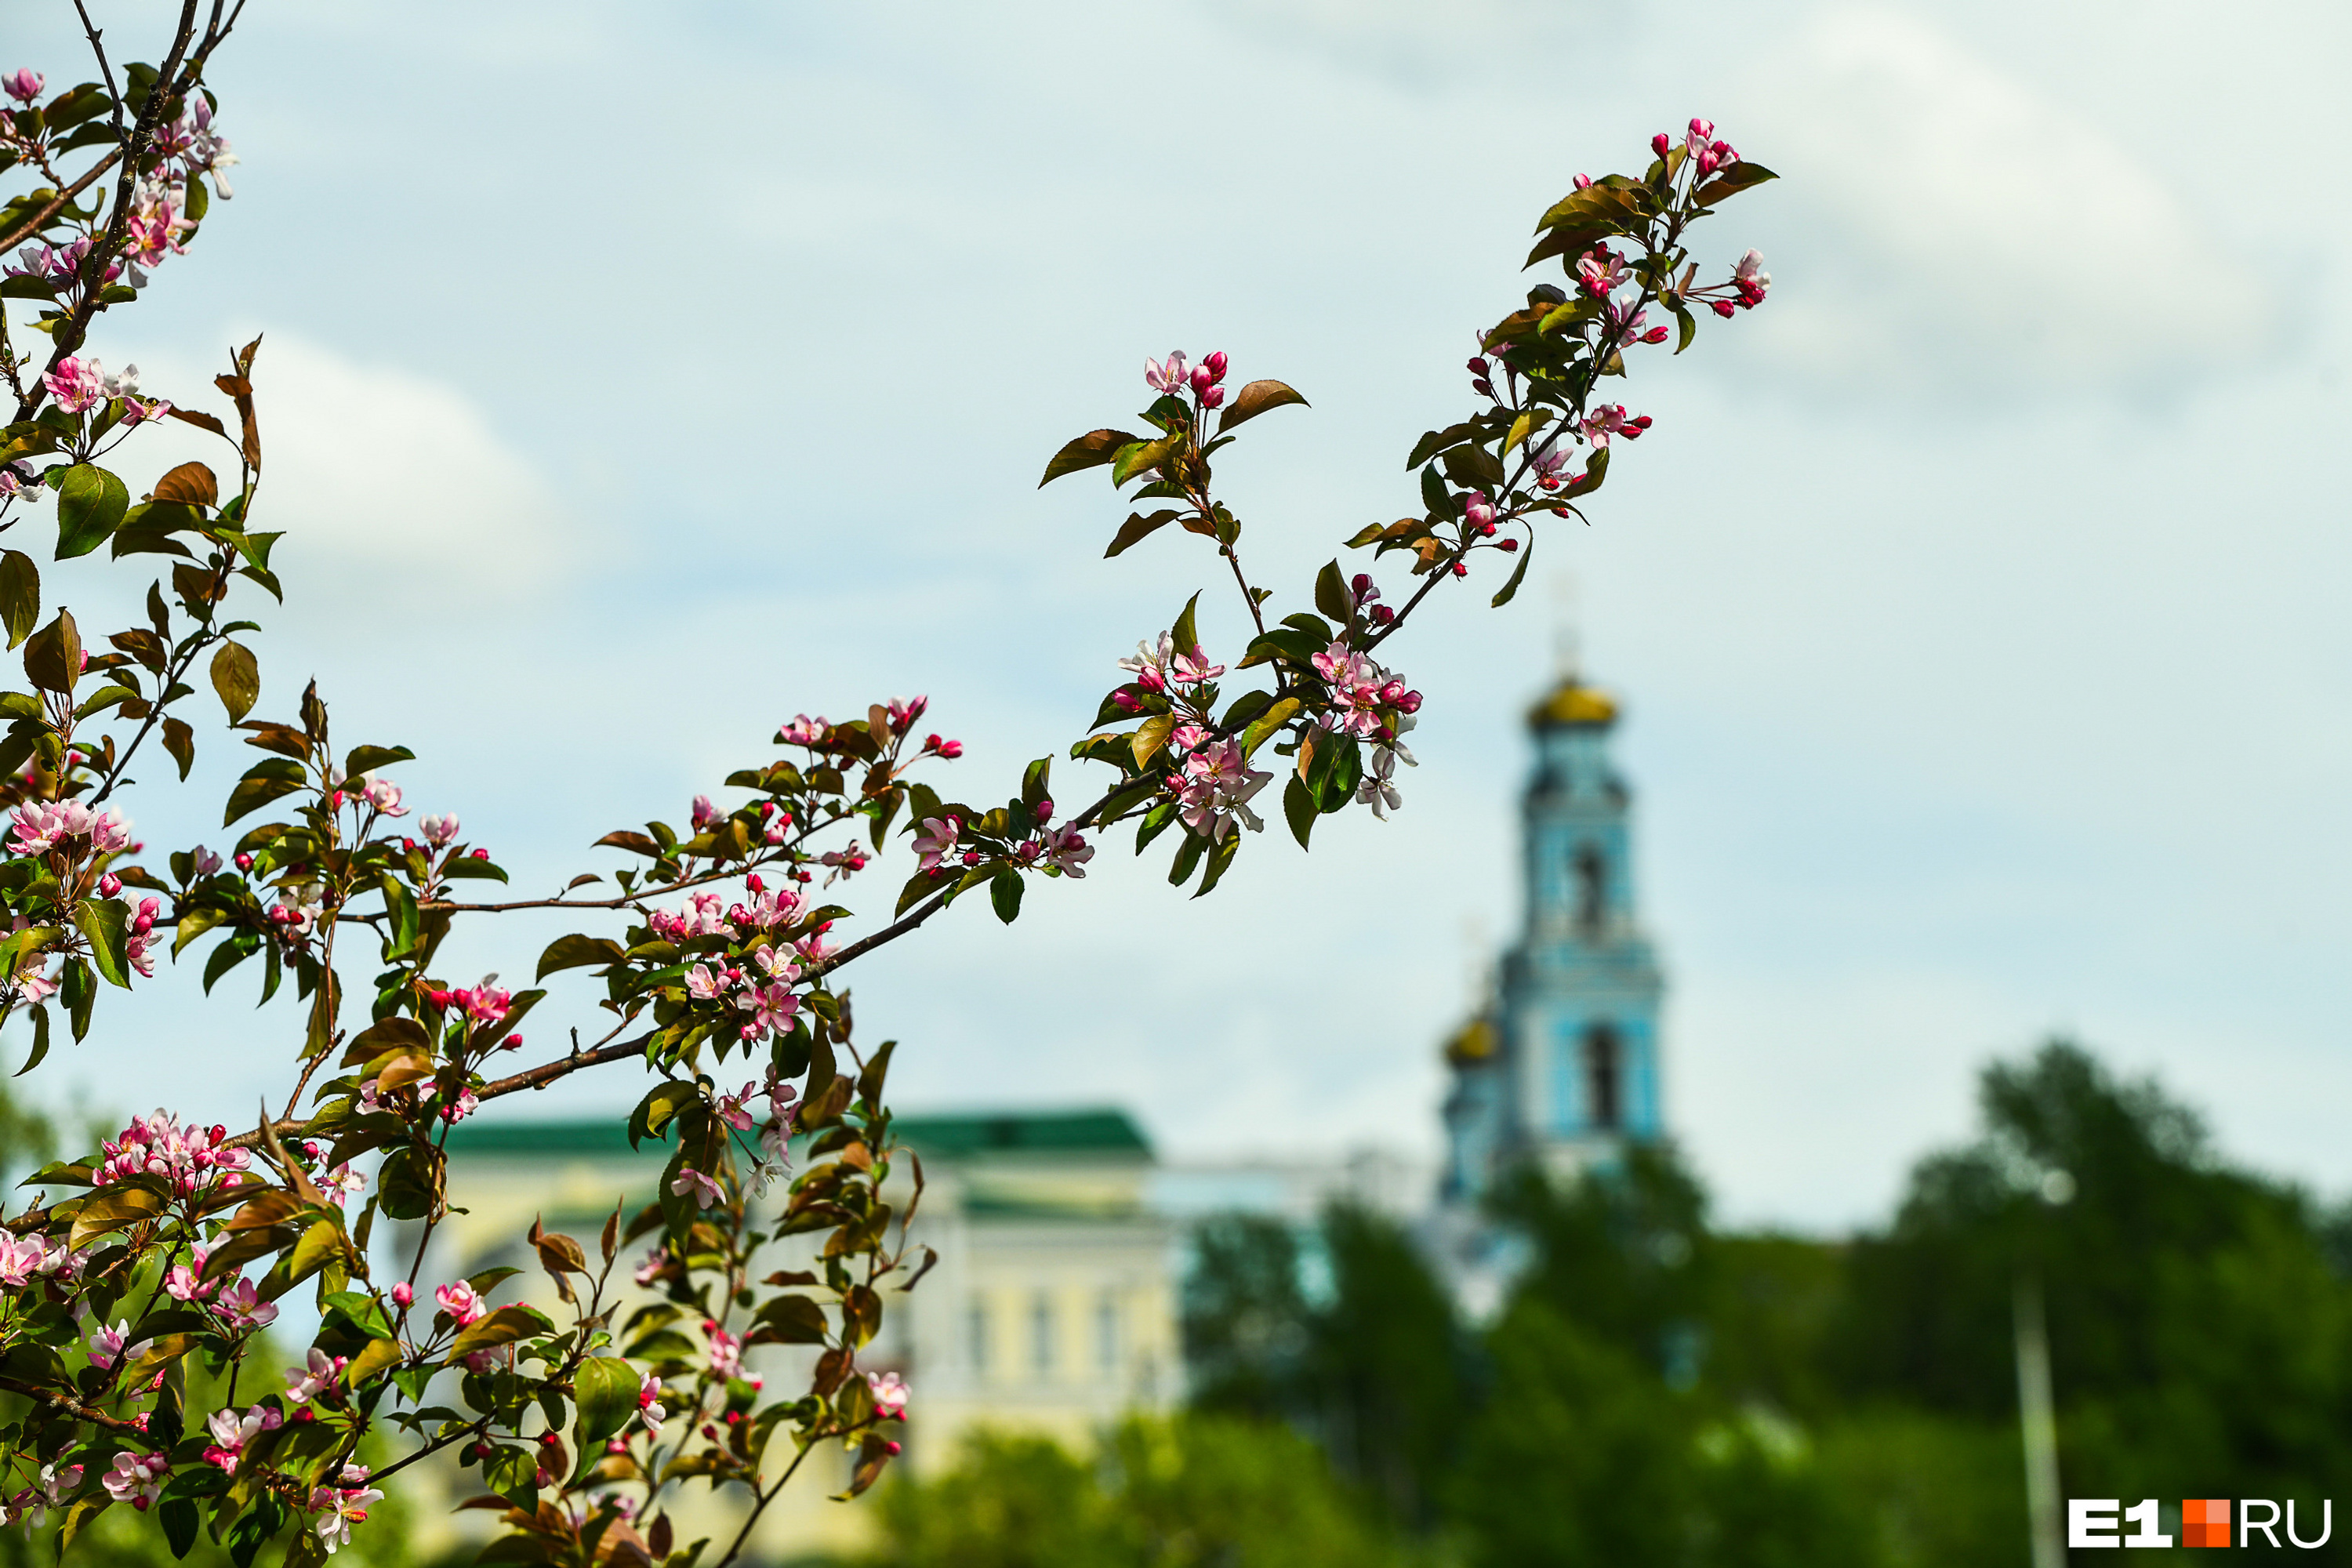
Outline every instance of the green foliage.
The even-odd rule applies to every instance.
[[[1230,1417],[1193,1415],[1166,1420],[1136,1418],[1121,1424],[1087,1461],[1045,1438],[982,1432],[970,1437],[955,1467],[933,1480],[899,1477],[880,1498],[884,1544],[871,1560],[872,1568],[1403,1568],[1422,1555],[1389,1531],[1362,1500],[1335,1477],[1312,1443],[1278,1426]]]

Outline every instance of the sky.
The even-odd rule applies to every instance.
[[[1514,306],[1532,222],[1580,173],[1641,167],[1649,136],[1700,114],[1780,176],[1700,231],[1710,268],[1759,246],[1775,279],[1768,305],[1635,366],[1627,401],[1658,421],[1579,524],[1548,530],[1516,605],[1458,594],[1392,651],[1427,700],[1396,820],[1332,819],[1303,855],[1275,826],[1211,899],[1188,901],[1118,843],[1003,928],[975,900],[851,972],[863,1036],[898,1038],[904,1107],[1125,1105],[1171,1158],[1320,1157],[1368,1144],[1433,1155],[1442,1039],[1519,919],[1515,849],[1525,704],[1549,682],[1566,603],[1587,673],[1623,699],[1620,762],[1638,794],[1640,901],[1669,968],[1668,1117],[1727,1219],[1828,1232],[1882,1218],[1920,1154],[1969,1134],[1976,1071],[2063,1031],[2200,1106],[2231,1154],[2338,1196],[2350,1187],[2352,628],[2339,605],[2352,556],[2341,489],[2347,190],[2335,116],[2352,19],[2326,5],[2150,4],[1612,7],[1523,0],[1174,0],[1150,8],[1020,0],[992,5],[255,4],[215,73],[237,195],[95,346],[192,405],[231,342],[267,332],[257,371],[287,607],[257,616],[267,713],[319,678],[343,740],[408,743],[410,802],[457,813],[529,890],[618,862],[587,847],[766,759],[779,721],[919,691],[967,749],[953,793],[991,799],[1079,732],[1134,640],[1159,631],[1217,563],[1186,536],[1099,558],[1124,510],[1094,476],[1034,487],[1062,441],[1142,408],[1145,354],[1225,349],[1239,377],[1279,376],[1313,404],[1265,417],[1218,466],[1254,575],[1297,599],[1340,538],[1415,505],[1402,458],[1418,434],[1466,414],[1470,335]],[[201,1007],[187,969],[141,990],[32,1079],[55,1101],[248,1120],[299,1037],[289,1008]],[[133,798],[151,844],[223,838],[207,811],[242,762],[214,731],[194,791]],[[14,20],[9,61],[77,78],[69,6]],[[525,975],[556,923],[469,936],[446,967]],[[578,1079],[514,1114],[614,1110],[643,1089],[627,1067]],[[159,5],[100,7],[116,54],[152,55]],[[526,1036],[593,1021],[587,984],[560,983]],[[49,574],[90,624],[121,592],[63,565]],[[1239,648],[1238,607],[1205,598],[1212,651]],[[124,455],[135,481],[181,455],[169,434]]]

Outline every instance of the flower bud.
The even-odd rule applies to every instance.
[[[1707,142],[1713,137],[1715,130],[1714,122],[1702,118],[1695,118],[1689,121],[1688,128],[1692,137],[1701,143]]]
[[[470,858],[484,860],[489,859],[489,852],[487,847],[478,847],[470,850]],[[1663,328],[1660,333],[1663,337]]]
[[[414,1292],[412,1287],[405,1281],[394,1283],[390,1293],[391,1297],[396,1307],[405,1310],[414,1303]]]
[[[120,892],[122,886],[121,879],[110,871],[100,878],[97,887],[101,897],[110,899]]]
[[[1580,190],[1589,189],[1593,182],[1588,174],[1580,173],[1574,176],[1573,184],[1575,189]]]
[[[1054,803],[1050,797],[1041,799],[1035,810],[1035,820],[1041,824],[1050,822],[1054,812]]]
[[[1468,570],[1465,563],[1455,562],[1452,567],[1453,574],[1458,578],[1467,577]]]
[[[1516,539],[1505,539],[1497,542],[1496,548],[1506,552],[1515,552],[1519,547],[1519,541]]]
[[[1496,509],[1484,491],[1472,491],[1465,498],[1464,510],[1465,521],[1473,529],[1481,530],[1490,529],[1496,518]]]
[[[22,102],[30,103],[44,90],[46,79],[42,74],[28,68],[21,68],[4,78],[0,78],[0,88],[4,88],[7,95]]]
[[[1662,159],[1665,157],[1672,144],[1672,140],[1665,132],[1660,132],[1654,137],[1651,144],[1656,156]]]
[[[1221,350],[1209,354],[1203,363],[1202,368],[1208,372],[1212,384],[1222,382],[1225,376],[1229,362],[1226,353]]]

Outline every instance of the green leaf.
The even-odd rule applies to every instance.
[[[1742,161],[1725,167],[1712,179],[1696,192],[1696,200],[1700,206],[1712,206],[1738,192],[1777,178],[1777,174],[1764,166]]]
[[[1334,560],[1327,563],[1318,574],[1314,585],[1316,607],[1337,623],[1347,624],[1352,613],[1351,596],[1338,563]]]
[[[54,558],[63,560],[88,554],[108,540],[121,522],[129,506],[129,495],[123,481],[111,472],[86,463],[71,466],[57,484],[59,538]]]
[[[1490,600],[1490,607],[1499,607],[1508,603],[1514,597],[1523,580],[1532,555],[1533,534],[1531,530],[1529,535],[1524,542],[1517,563],[1507,583]]]
[[[27,676],[35,686],[48,690],[70,693],[82,668],[82,645],[71,613],[61,608],[57,616],[26,643],[23,658]]]
[[[537,1456],[529,1448],[501,1446],[494,1448],[481,1463],[484,1486],[526,1511],[534,1506],[537,1495],[536,1478],[538,1468]]]
[[[194,1500],[185,1498],[173,1498],[161,1501],[157,1509],[157,1515],[165,1535],[167,1543],[174,1558],[184,1558],[194,1544],[200,1522],[198,1507]]]
[[[348,754],[344,765],[346,777],[358,777],[399,762],[414,760],[415,752],[404,746],[361,745],[352,749]]]
[[[1140,513],[1131,513],[1118,531],[1105,553],[1105,558],[1113,558],[1171,521],[1175,521],[1184,514],[1176,510],[1165,509],[1147,516]]]
[[[1265,741],[1277,732],[1300,710],[1301,703],[1297,698],[1286,698],[1273,704],[1251,722],[1244,732],[1242,742],[1245,756],[1254,754]]]
[[[618,1358],[597,1356],[583,1360],[573,1373],[576,1406],[575,1446],[583,1455],[620,1432],[637,1410],[641,1379],[635,1369]]]
[[[75,923],[89,940],[90,955],[102,977],[119,987],[129,988],[127,949],[129,910],[126,902],[121,899],[83,900],[73,907]]]
[[[991,904],[1001,921],[1009,925],[1018,918],[1026,880],[1013,868],[1007,867],[998,870],[990,880]]]
[[[1149,441],[1137,440],[1118,449],[1112,460],[1112,479],[1115,486],[1122,486],[1138,474],[1156,468],[1181,446],[1181,437],[1170,436]]]
[[[299,764],[279,763],[275,765],[292,769],[293,776],[264,772],[274,764],[266,763],[248,773],[235,787],[226,805],[223,826],[231,825],[266,804],[305,787]]]
[[[12,549],[0,557],[0,624],[5,624],[8,636],[8,647],[13,650],[29,636],[37,623],[41,584],[37,566],[28,555]]]
[[[241,722],[257,700],[259,681],[257,657],[242,645],[232,640],[222,643],[210,664],[210,679],[224,705],[231,723]]]
[[[15,1076],[22,1076],[34,1068],[47,1056],[50,1044],[49,1019],[47,1005],[37,1005],[31,1009],[34,1029],[34,1043],[26,1063]]]
[[[541,954],[534,979],[543,979],[550,973],[566,969],[589,965],[606,965],[624,962],[626,955],[620,944],[611,940],[574,933],[557,938]]]
[[[1288,405],[1307,405],[1307,400],[1294,389],[1277,380],[1261,379],[1248,384],[1224,406],[1220,415],[1218,428],[1220,434],[1265,412]]]
[[[552,1323],[543,1312],[525,1305],[504,1306],[461,1331],[446,1358],[451,1363],[475,1352],[551,1331]]]
[[[1167,880],[1172,886],[1181,886],[1196,868],[1202,853],[1210,847],[1210,840],[1188,829],[1173,858]],[[1239,831],[1228,828],[1230,833]]]
[[[1112,462],[1119,449],[1139,439],[1128,432],[1107,429],[1098,429],[1068,442],[1049,463],[1040,482],[1039,488],[1066,474]]]
[[[1200,595],[1196,592],[1187,602],[1171,629],[1171,640],[1175,653],[1181,656],[1192,654],[1201,645],[1195,624],[1196,606]]]

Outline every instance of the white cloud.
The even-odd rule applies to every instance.
[[[254,373],[264,464],[254,526],[285,533],[271,560],[289,589],[289,609],[357,602],[404,610],[536,596],[567,576],[577,531],[544,473],[499,437],[489,415],[464,393],[445,383],[385,364],[365,363],[315,342],[273,331],[263,341]],[[233,420],[233,412],[209,384],[212,368],[154,358],[142,378],[149,389]],[[126,478],[142,476],[185,455],[225,468],[226,448],[175,424],[159,428]]]
[[[1776,191],[1802,226],[1828,223],[1828,234],[1794,239],[1799,266],[1784,265],[1774,310],[1759,315],[1755,349],[1784,367],[1794,362],[1837,379],[2042,391],[2142,385],[2158,374],[2243,362],[2271,342],[2273,308],[2259,280],[2229,258],[2219,241],[2165,182],[2096,121],[2043,98],[1925,20],[1878,10],[1826,14],[1747,86],[1754,121],[1738,128],[1787,179]]]

